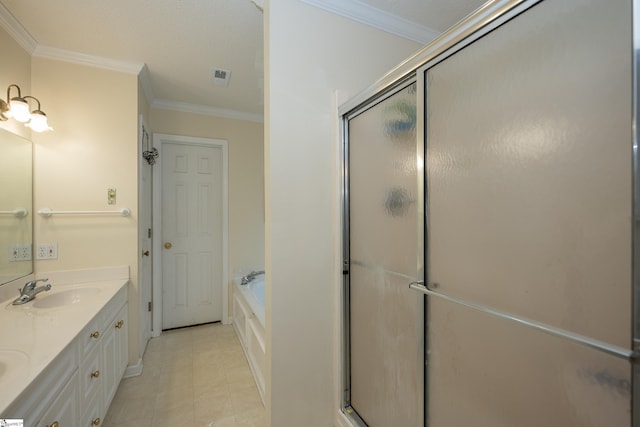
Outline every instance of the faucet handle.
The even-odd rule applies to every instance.
[[[27,282],[24,286],[22,290],[20,290],[20,294],[22,295],[26,292],[34,289],[37,283],[40,282],[47,282],[49,278],[46,278],[42,279],[38,279]]]

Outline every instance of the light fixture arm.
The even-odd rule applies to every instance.
[[[12,87],[15,87],[17,89],[18,93],[18,98],[22,98],[21,91],[20,87],[18,85],[14,84],[10,84],[7,89],[7,103],[10,103],[11,98],[10,95],[10,91]]]
[[[25,95],[23,99],[32,99],[36,101],[37,103],[37,109],[32,111],[33,112],[37,111],[38,112],[42,113],[40,109],[41,109],[40,101],[36,98],[32,96],[28,95],[26,97]]]
[[[6,114],[10,109],[11,107],[11,101],[13,100],[20,101],[26,103],[25,97],[24,99],[21,94],[21,90],[19,86],[15,84],[10,84],[7,88],[7,94],[6,101],[0,99],[0,121],[4,121],[8,120],[10,116]],[[11,98],[11,87],[17,89],[18,93],[18,97]]]

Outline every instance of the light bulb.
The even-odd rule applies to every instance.
[[[12,98],[10,102],[10,115],[16,120],[23,123],[29,121],[31,115],[29,111],[29,107],[26,101],[21,98]]]
[[[42,132],[47,131],[52,129],[48,124],[47,118],[45,114],[39,110],[32,111],[30,122],[25,125],[31,129],[36,132]]]

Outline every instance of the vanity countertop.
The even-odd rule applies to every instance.
[[[20,414],[4,414],[5,409],[19,398],[21,393],[29,386],[78,335],[82,330],[129,281],[128,266],[95,270],[82,270],[70,272],[59,272],[37,275],[50,278],[47,283],[52,284],[52,289],[37,295],[35,299],[23,305],[12,306],[13,298],[0,302],[0,372],[0,417],[12,417]],[[59,306],[54,302],[64,300],[64,305]],[[79,302],[68,303],[69,298],[74,301],[76,296]]]

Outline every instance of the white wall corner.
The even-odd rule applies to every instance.
[[[430,42],[439,36],[441,32],[368,5],[357,0],[299,0],[302,2],[352,20],[419,43],[426,44]]]
[[[138,77],[144,93],[146,99],[149,105],[152,105],[155,99],[149,71],[147,65],[143,64],[142,68],[139,73]]]
[[[36,48],[38,43],[24,27],[16,19],[2,3],[0,3],[0,26],[24,49],[30,54],[33,54]]]

